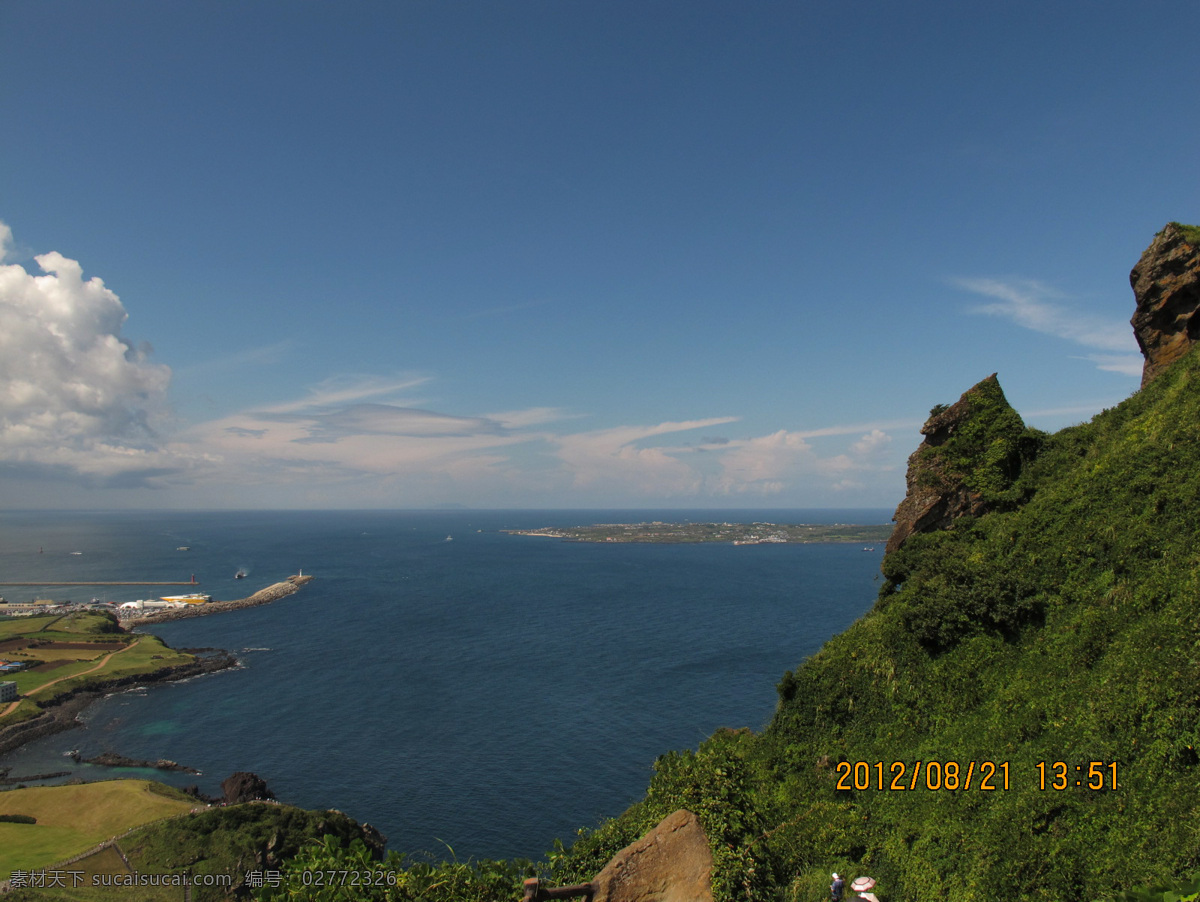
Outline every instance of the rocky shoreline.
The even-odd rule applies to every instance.
[[[42,713],[31,719],[0,728],[0,755],[8,753],[29,742],[79,726],[77,715],[92,702],[112,691],[160,682],[181,680],[235,666],[239,662],[227,650],[209,649],[181,649],[197,658],[191,663],[141,674],[134,674],[109,680],[81,689],[72,690],[45,704]],[[296,575],[267,587],[244,599],[190,606],[186,609],[161,612],[122,621],[122,627],[128,630],[145,625],[245,608],[270,603],[293,594],[314,579],[311,575]],[[133,765],[119,766],[147,766],[143,761]]]
[[[104,752],[99,755],[89,758],[82,757],[77,750],[68,755],[76,764],[87,764],[99,766],[154,769],[172,771],[200,775],[199,771],[168,759],[158,759],[154,761],[143,760],[130,758],[113,752]]]
[[[160,682],[176,681],[228,668],[237,665],[237,659],[228,652],[217,649],[183,649],[184,652],[198,656],[194,662],[147,673],[120,677],[83,689],[75,689],[47,704],[38,717],[0,729],[0,754],[6,754],[27,743],[80,725],[77,715],[93,702],[111,691]]]

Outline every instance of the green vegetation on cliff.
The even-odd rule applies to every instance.
[[[59,880],[28,877],[5,897],[16,902],[173,902],[183,898],[204,902],[248,897],[254,884],[262,884],[268,875],[285,874],[284,860],[302,861],[311,851],[349,845],[359,849],[375,870],[378,866],[364,841],[377,839],[351,819],[338,811],[308,811],[273,803],[254,802],[190,811],[199,801],[169,787],[145,781],[119,780],[73,787],[40,787],[19,792],[78,796],[73,816],[65,816],[75,834],[87,825],[89,836],[72,836],[76,853],[117,833],[115,842],[65,865],[52,865],[62,860],[69,844],[47,849],[34,872],[58,873]],[[40,826],[50,836],[57,809],[40,806],[38,826],[0,825],[15,834],[20,830],[32,835]],[[312,888],[297,873],[290,885],[302,893]],[[14,795],[15,802],[35,810],[23,796]],[[192,884],[186,897],[181,886],[185,881]],[[16,849],[9,857],[30,858]],[[157,800],[157,808],[149,808],[146,799]],[[340,898],[356,898],[349,888]],[[128,804],[131,797],[138,798],[139,804]],[[136,824],[166,817],[140,827]]]
[[[926,444],[920,451],[922,477],[930,482],[947,485],[960,484],[989,508],[1015,501],[1014,483],[1025,460],[1036,454],[1042,433],[1026,428],[1018,413],[1009,405],[997,380],[990,376],[965,393],[959,404],[952,407],[940,405],[931,411],[930,423],[940,426],[930,436],[938,444]],[[953,425],[941,422],[953,416]]]
[[[777,713],[761,735],[720,733],[695,752],[661,759],[647,798],[621,817],[587,834],[555,863],[562,880],[587,879],[603,859],[672,807],[696,806],[717,852],[719,899],[811,899],[825,893],[831,871],[876,876],[882,899],[1094,899],[1200,869],[1200,491],[1200,361],[1194,351],[1125,403],[1053,436],[1033,436],[990,407],[984,431],[967,426],[942,453],[977,491],[996,492],[1006,503],[989,514],[959,519],[946,530],[913,535],[884,561],[886,582],[874,609],[780,681]],[[994,466],[1015,451],[1021,467]]]
[[[1171,225],[1175,226],[1183,235],[1186,241],[1193,244],[1200,245],[1200,226],[1196,225],[1188,225],[1177,222],[1172,222]]]

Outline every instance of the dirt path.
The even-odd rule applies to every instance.
[[[90,669],[55,679],[41,685],[34,689],[30,693],[26,693],[25,698],[33,694],[65,680],[92,673],[104,667],[112,657],[131,649],[140,643],[141,639],[139,636],[135,641],[105,656]],[[17,709],[22,699],[17,699],[0,711],[0,720]]]
[[[94,666],[84,671],[68,675],[45,683],[28,693],[27,697],[33,693],[41,691],[60,682],[96,672],[104,667],[114,656],[125,652],[137,646],[141,640],[140,636],[130,644],[105,656]],[[11,707],[3,713],[8,714]]]

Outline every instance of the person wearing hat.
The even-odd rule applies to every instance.
[[[830,888],[831,898],[831,902],[841,902],[844,890],[844,879],[835,872],[832,875],[833,881]]]
[[[879,902],[878,898],[869,891],[876,886],[876,880],[866,876],[855,878],[851,885],[851,890],[858,893],[860,899],[866,900],[866,902]]]

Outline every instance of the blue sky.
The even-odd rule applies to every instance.
[[[0,7],[0,238],[0,504],[12,507],[893,507],[903,495],[905,463],[928,411],[993,372],[1028,423],[1049,430],[1080,421],[1136,391],[1141,361],[1127,321],[1134,310],[1127,271],[1166,221],[1200,221],[1195,45],[1200,9],[1196,4],[689,2],[71,2],[7,0]]]

